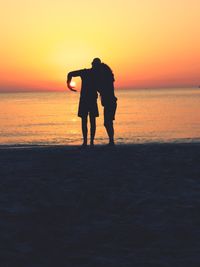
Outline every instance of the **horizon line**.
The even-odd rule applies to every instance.
[[[200,88],[200,86],[198,85],[190,85],[170,86],[166,86],[162,85],[164,86],[157,86],[153,87],[153,86],[138,87],[132,86],[134,87],[128,86],[120,87],[116,87],[115,90],[141,90],[164,89],[196,89]],[[0,93],[17,93],[40,92],[64,92],[69,91],[70,93],[70,90],[66,88],[67,89],[61,89],[57,90],[53,89],[36,89],[38,88],[30,89],[23,89],[15,88],[17,89],[12,88],[6,89],[2,89],[2,91],[0,87]],[[79,89],[78,92],[80,91]]]
[[[129,87],[131,86],[125,87],[116,87],[115,90],[152,90],[170,89],[199,89],[200,87],[200,86],[197,85],[195,86],[190,85],[192,86],[163,86],[157,87],[159,86],[152,87],[154,86],[146,87],[148,86],[142,87]],[[0,88],[0,93],[38,93],[48,93],[52,92],[57,93],[70,92],[70,90],[66,88],[67,89],[60,90],[62,89],[57,90],[53,89],[24,89],[26,90],[20,89],[15,89],[1,90]],[[80,92],[80,90],[76,91],[79,92]]]

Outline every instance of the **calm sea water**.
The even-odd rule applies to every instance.
[[[115,124],[115,136],[117,144],[156,142],[200,142],[200,89],[165,89],[149,90],[116,90],[116,95],[118,98],[118,106]],[[80,120],[77,116],[77,112],[79,99],[79,93],[68,92],[26,93],[0,93],[0,145],[57,145],[61,144],[68,145],[76,145],[82,143]],[[103,124],[102,108],[99,101],[100,116],[97,121],[96,144],[102,144],[107,143],[107,138]]]

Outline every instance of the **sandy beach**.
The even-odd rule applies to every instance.
[[[64,266],[108,266],[118,267],[135,266],[139,267],[154,266],[181,266],[199,266],[200,262],[200,218],[199,214],[200,202],[199,197],[200,187],[199,183],[200,171],[200,144],[165,144],[151,143],[153,144],[119,145],[112,149],[108,149],[100,145],[94,149],[80,150],[75,146],[68,147],[62,146],[30,146],[18,147],[0,146],[0,200],[1,266],[5,267],[16,266],[25,267]]]

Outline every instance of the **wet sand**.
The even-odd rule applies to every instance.
[[[153,144],[121,145],[109,150],[102,146],[82,151],[74,147],[55,146],[39,147],[0,147],[0,225],[1,247],[0,254],[1,266],[5,267],[16,266],[25,267],[68,266],[109,266],[118,267],[135,266],[139,267],[154,266],[182,266],[200,266],[200,214],[200,200],[199,196],[200,188],[200,144]]]

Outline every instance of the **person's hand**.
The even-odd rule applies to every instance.
[[[74,89],[70,84],[70,82],[67,82],[67,86],[71,91],[76,92],[78,91]]]
[[[71,87],[68,87],[71,91],[76,92],[78,91],[72,88],[74,87],[69,86]]]

